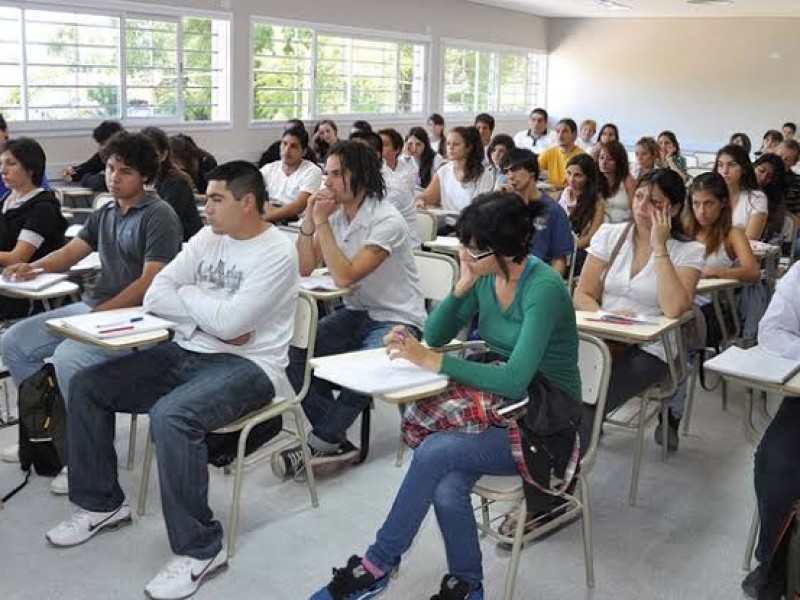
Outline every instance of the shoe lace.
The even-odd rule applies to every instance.
[[[302,449],[299,447],[291,451],[287,452],[284,456],[287,463],[287,470],[292,473],[292,476],[295,481],[299,481],[304,479],[306,466],[303,460],[303,456]]]
[[[166,579],[174,579],[183,576],[190,565],[191,561],[190,557],[175,557],[165,566],[159,574],[159,577]]]

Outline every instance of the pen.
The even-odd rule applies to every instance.
[[[113,323],[95,325],[97,329],[111,328],[118,327],[126,325],[143,321],[144,317],[142,315],[137,317],[133,317],[127,320],[122,321]]]
[[[98,331],[98,334],[105,334],[118,332],[123,331],[133,330],[135,329],[133,325],[125,325],[127,326],[122,326]]]
[[[617,320],[597,318],[586,318],[585,321],[602,323],[620,325],[634,325],[636,322],[625,320]]]

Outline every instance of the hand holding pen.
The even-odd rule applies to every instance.
[[[386,346],[386,351],[391,361],[401,357],[421,367],[431,371],[438,372],[440,368],[442,358],[440,354],[429,349],[422,344],[402,325],[397,325],[391,329],[389,333],[384,336],[384,342]]]
[[[33,268],[29,263],[19,263],[8,267],[3,272],[3,278],[8,281],[26,281],[34,279],[38,275],[44,272],[44,268]]]

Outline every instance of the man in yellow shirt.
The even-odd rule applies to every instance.
[[[577,125],[573,119],[567,118],[559,121],[556,126],[557,145],[550,147],[538,156],[540,170],[547,172],[549,183],[556,188],[561,189],[566,185],[567,175],[566,165],[573,156],[583,153],[582,149],[576,145]]]

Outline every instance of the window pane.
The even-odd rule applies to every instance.
[[[421,44],[400,44],[399,49],[399,68],[398,113],[422,113],[424,109],[425,63],[425,46]]]
[[[14,8],[0,7],[0,30],[2,34],[0,38],[0,111],[7,121],[17,121],[22,119],[22,76],[20,38],[20,28],[21,10]]]
[[[281,121],[290,118],[303,118],[311,115],[311,104],[313,61],[313,32],[309,29],[256,23],[253,27],[253,119],[257,121]]]
[[[225,73],[228,69],[228,21],[200,18],[183,18],[184,115],[185,121],[216,121],[229,119],[228,100],[229,87]]]
[[[528,106],[530,106],[528,56],[523,54],[501,54],[499,64],[500,71],[499,75],[500,81],[499,101],[498,112],[525,112]]]
[[[25,24],[28,89],[27,88],[28,120],[46,120],[119,117],[119,21],[118,17],[62,12],[26,10],[24,16]]]
[[[548,59],[546,54],[540,53],[533,53],[529,55],[529,75],[528,98],[527,107],[545,105],[546,97],[547,63]]]
[[[444,58],[444,94],[443,111],[448,112],[472,112],[477,110],[476,97],[476,90],[478,51],[454,48],[446,48]]]
[[[177,115],[178,83],[178,22],[128,17],[125,22],[126,56],[126,102],[125,113],[127,117],[164,117]]]

